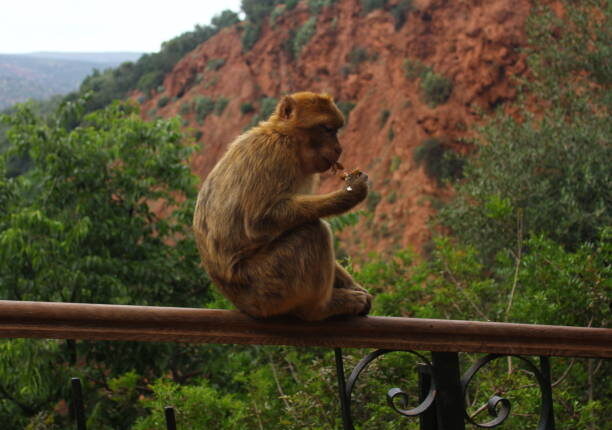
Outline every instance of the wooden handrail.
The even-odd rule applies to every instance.
[[[236,311],[207,309],[16,301],[0,301],[0,338],[36,338],[139,341],[162,341],[203,343],[375,348],[403,350],[466,352],[558,356],[612,358],[612,329],[486,322],[387,317],[346,317],[317,322],[305,322],[288,318],[278,318],[267,320],[256,320]]]

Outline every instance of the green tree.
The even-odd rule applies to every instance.
[[[516,118],[501,112],[494,116],[481,130],[476,152],[464,169],[465,181],[457,187],[457,199],[441,213],[441,222],[451,228],[462,241],[475,246],[490,260],[501,249],[513,249],[518,235],[543,234],[570,249],[576,249],[584,242],[596,240],[602,227],[612,225],[611,171],[612,159],[610,110],[612,103],[609,86],[612,81],[612,70],[609,66],[609,53],[612,34],[608,25],[611,12],[605,1],[591,0],[584,2],[566,2],[567,14],[563,20],[546,8],[539,7],[527,26],[530,39],[528,58],[533,78],[523,82],[523,94],[530,96],[517,102],[523,117]],[[538,103],[538,114],[532,114],[534,100]],[[558,37],[552,37],[557,29],[563,29]]]
[[[51,121],[45,122],[26,106],[19,107],[14,114],[2,118],[8,125],[9,150],[2,157],[1,174],[8,156],[28,154],[33,164],[28,173],[9,179],[0,175],[0,299],[180,306],[200,306],[209,300],[209,281],[198,266],[199,260],[190,229],[196,182],[185,161],[194,148],[182,141],[178,120],[143,122],[134,105],[115,103],[102,111],[83,116],[84,101],[65,103]],[[69,371],[95,381],[104,381],[107,375],[119,375],[132,370],[144,376],[170,371],[180,374],[198,363],[193,357],[175,355],[184,348],[165,344],[136,345],[125,342],[108,343],[14,341],[1,342],[0,391],[11,395],[0,399],[0,414],[4,422],[12,422],[11,428],[21,428],[47,405],[56,404],[63,392],[58,382]],[[106,411],[95,428],[126,428],[115,424],[124,420],[129,424],[129,416],[117,409]],[[5,367],[25,354],[31,356],[31,365],[17,371]],[[32,371],[38,379],[32,384],[26,376],[17,378],[22,370]],[[52,356],[63,365],[45,366],[45,359]]]

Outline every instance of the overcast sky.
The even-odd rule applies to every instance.
[[[157,52],[162,42],[170,39],[186,31],[192,30],[196,24],[209,24],[212,17],[226,8],[238,12],[241,0],[225,0],[221,2],[201,0],[172,0],[164,2],[133,0],[3,0],[0,9],[0,53],[25,53],[41,51],[86,52],[128,51],[137,52]]]

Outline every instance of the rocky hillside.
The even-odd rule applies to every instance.
[[[524,24],[530,8],[529,0],[450,1],[442,0],[389,1],[384,7],[365,12],[363,2],[352,0],[317,2],[302,0],[292,11],[281,5],[262,21],[260,37],[248,51],[240,43],[249,25],[244,22],[224,29],[182,59],[165,78],[163,87],[143,102],[143,112],[150,117],[182,115],[185,127],[192,128],[202,147],[193,161],[193,168],[202,177],[206,176],[232,139],[260,117],[280,95],[301,90],[331,93],[349,115],[349,120],[340,137],[345,149],[341,160],[347,168],[358,167],[367,172],[374,183],[369,198],[361,207],[366,213],[357,226],[344,230],[343,246],[356,254],[405,246],[421,249],[428,239],[427,219],[451,192],[414,161],[415,150],[431,144],[442,150],[434,153],[439,157],[448,147],[462,153],[469,150],[463,140],[470,137],[482,111],[487,112],[516,96],[511,77],[524,72],[526,65],[518,50],[524,42]],[[322,176],[320,192],[330,191],[340,186],[339,179],[328,174]]]

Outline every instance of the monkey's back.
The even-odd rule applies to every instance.
[[[222,279],[231,279],[237,263],[255,253],[273,239],[257,231],[256,224],[264,217],[267,211],[295,186],[290,167],[284,172],[282,166],[291,166],[292,158],[281,137],[271,141],[270,136],[252,132],[243,135],[236,139],[206,178],[199,192],[195,210],[193,224],[196,240],[203,264],[211,276]],[[280,163],[278,159],[284,153],[288,153]]]

